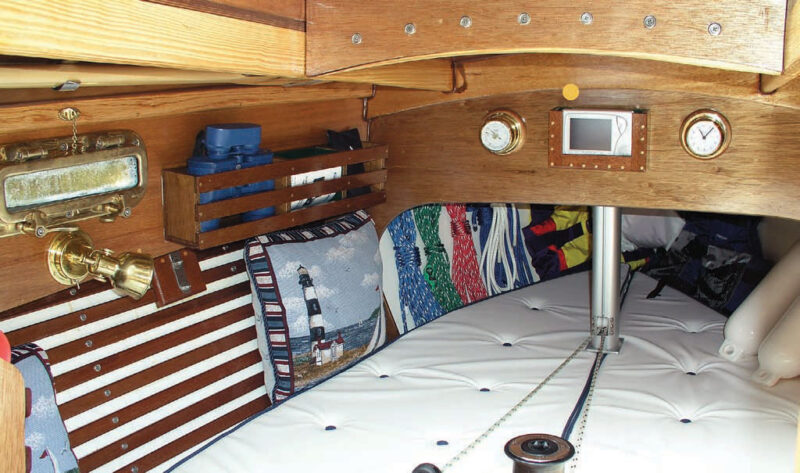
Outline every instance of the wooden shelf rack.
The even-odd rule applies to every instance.
[[[266,233],[333,217],[353,211],[370,207],[386,201],[384,186],[387,178],[386,161],[389,147],[365,142],[362,149],[318,155],[304,158],[277,161],[261,166],[195,177],[187,173],[185,168],[163,170],[164,225],[166,239],[193,248],[204,249]],[[203,204],[198,203],[200,194],[226,188],[261,182],[266,180],[275,180],[275,190]],[[344,172],[341,178],[292,187],[287,184],[292,175],[342,166],[344,171],[350,165],[364,163],[364,173],[348,175]],[[224,219],[249,211],[272,206],[276,207],[276,215],[249,222],[236,223],[206,232],[200,232],[200,222],[219,218]],[[290,210],[290,202],[336,192],[342,192],[342,199],[310,207]],[[370,193],[348,197],[347,190],[369,187]]]

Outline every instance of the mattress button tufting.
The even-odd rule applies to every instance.
[[[512,345],[512,343],[506,342],[502,344],[504,345],[502,346],[507,347],[511,347]]]
[[[333,425],[329,425],[325,427],[326,432],[327,431],[331,431],[336,430],[337,427]]]
[[[690,372],[686,372],[686,374],[692,376],[696,376],[697,373],[692,371],[688,371]]]
[[[681,421],[679,422],[686,424],[693,422],[690,419],[684,418],[679,420]]]
[[[485,388],[481,388],[480,391],[483,392],[489,392],[490,390],[489,388],[483,387]]]
[[[381,374],[379,377],[379,378],[384,379],[389,377],[389,375],[385,374]]]
[[[445,440],[438,440],[436,443],[437,446],[445,446],[449,445],[449,442]]]

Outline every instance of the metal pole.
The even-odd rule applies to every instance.
[[[619,277],[621,221],[619,208],[615,207],[597,206],[592,209],[593,215],[592,262],[591,287],[591,329],[592,341],[587,349],[591,351],[600,351],[603,333],[605,333],[605,344],[602,348],[605,353],[618,353],[622,342],[619,333],[618,315],[619,311]]]

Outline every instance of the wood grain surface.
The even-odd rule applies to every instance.
[[[233,18],[301,31],[305,31],[305,6],[303,0],[144,0],[154,3],[188,9]]]
[[[724,70],[640,59],[572,54],[520,54],[469,58],[461,58],[456,61],[457,69],[463,71],[463,81],[467,89],[458,93],[442,93],[382,87],[378,87],[374,98],[369,100],[368,116],[372,118],[439,103],[452,102],[481,97],[546,89],[560,89],[568,83],[576,84],[582,91],[590,89],[629,89],[691,92],[722,97],[742,98],[758,102],[797,107],[800,100],[800,94],[789,91],[782,94],[764,95],[759,92],[759,74]]]
[[[778,76],[768,76],[766,75],[762,77],[762,91],[765,93],[771,93],[800,76],[800,9],[794,1],[789,2],[790,8],[787,14],[786,23],[784,57],[784,70],[782,75]]]
[[[746,71],[780,74],[783,62],[783,39],[786,2],[781,0],[720,0],[712,2],[630,0],[623,5],[611,0],[594,1],[588,4],[567,3],[560,0],[544,0],[533,4],[512,0],[473,2],[453,0],[435,2],[379,0],[364,2],[349,0],[312,0],[307,3],[307,73],[311,75],[373,64],[385,64],[425,58],[483,54],[533,52],[565,52],[636,57]],[[644,27],[644,18],[648,15],[656,16],[656,26],[650,29]],[[709,35],[709,25],[714,22],[721,24],[721,35]],[[530,24],[520,25],[517,17],[522,11],[530,14]],[[459,24],[462,16],[469,16],[472,24],[467,29]],[[581,22],[583,13],[591,13],[593,21],[588,25]],[[361,41],[355,45],[351,36],[360,33]],[[406,24],[414,26],[414,34],[406,34]]]
[[[24,433],[25,405],[26,401],[24,381],[20,372],[12,364],[0,359],[0,427],[0,471],[12,473],[21,473],[25,471],[26,464]]]
[[[0,18],[0,54],[108,63],[125,64],[262,75],[276,75],[290,77],[302,77],[305,69],[305,34],[300,31],[135,0],[5,0]]]
[[[383,117],[372,121],[370,140],[389,145],[387,202],[374,208],[372,212],[380,228],[402,210],[427,202],[505,202],[604,205],[694,210],[800,218],[800,169],[796,164],[800,146],[800,136],[795,132],[800,126],[800,111],[740,100],[685,93],[651,91],[591,90],[583,92],[576,102],[567,102],[558,91],[523,93],[438,105]],[[649,126],[649,155],[646,173],[623,173],[549,168],[547,160],[548,111],[559,106],[598,108],[634,108],[647,110]],[[678,135],[681,123],[690,112],[703,108],[714,108],[730,119],[733,138],[729,149],[720,157],[707,161],[693,159],[680,148]],[[479,142],[479,130],[487,111],[509,107],[527,120],[527,143],[520,151],[506,156],[496,156],[483,149]]]
[[[102,223],[96,220],[81,222],[81,228],[89,233],[97,246],[120,251],[141,251],[156,256],[175,250],[181,246],[165,241],[164,235],[161,187],[161,169],[183,166],[191,155],[196,135],[207,123],[248,122],[262,125],[262,146],[272,149],[291,149],[325,142],[327,129],[341,130],[359,127],[362,137],[367,135],[362,117],[363,106],[361,98],[315,102],[251,106],[245,102],[220,93],[215,99],[222,106],[237,107],[211,111],[198,110],[191,102],[176,101],[171,107],[172,115],[151,116],[151,107],[159,108],[160,94],[148,100],[146,96],[138,96],[135,100],[139,105],[130,104],[124,119],[107,122],[102,118],[78,124],[78,131],[87,132],[108,129],[132,129],[142,136],[149,156],[148,189],[141,204],[134,208],[132,217],[111,223]],[[0,254],[0,310],[10,308],[57,291],[63,288],[50,277],[45,264],[45,252],[51,238],[20,237],[3,238]],[[41,120],[34,120],[19,128],[6,121],[0,132],[0,143],[47,137],[68,135],[71,131],[70,125],[52,117],[53,106],[47,106],[48,113],[41,112]],[[108,113],[114,113],[114,99],[102,99]],[[78,108],[85,110],[90,117],[98,115],[88,113],[92,108],[78,104]],[[194,113],[179,114],[182,109],[194,110]],[[137,108],[143,118],[135,118]],[[126,98],[121,96],[118,101],[124,103]]]

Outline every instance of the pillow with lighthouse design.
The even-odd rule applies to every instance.
[[[272,402],[276,403],[345,369],[383,345],[387,333],[382,304],[381,277],[382,271],[376,231],[373,221],[365,211],[358,211],[327,223],[276,232],[250,239],[243,250],[252,288],[259,347],[265,367],[265,382]]]

